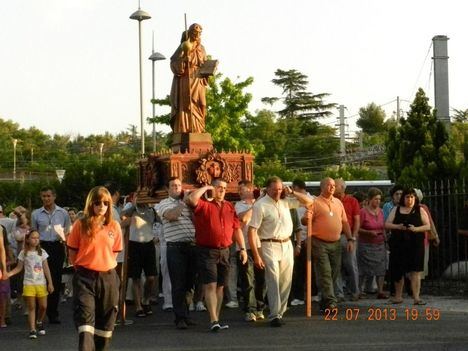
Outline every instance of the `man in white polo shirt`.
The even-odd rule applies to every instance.
[[[281,327],[283,323],[282,318],[287,308],[288,299],[291,287],[294,259],[294,253],[290,238],[293,230],[293,224],[289,208],[296,208],[300,205],[299,201],[307,205],[314,201],[303,194],[295,192],[288,187],[284,188],[282,181],[279,177],[271,177],[266,184],[266,195],[257,201],[254,205],[248,233],[250,245],[256,267],[265,269],[265,275],[268,300],[270,311],[269,319],[271,327]],[[257,234],[261,244],[261,255],[256,244]],[[284,199],[282,195],[287,195]]]

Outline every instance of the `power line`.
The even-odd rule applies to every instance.
[[[413,87],[412,94],[409,96],[414,96],[416,93],[418,83],[420,79],[420,77],[426,63],[426,61],[430,53],[433,43],[432,41],[431,41],[428,49],[423,62],[419,71],[417,78]],[[431,68],[432,70],[432,66],[431,64]]]

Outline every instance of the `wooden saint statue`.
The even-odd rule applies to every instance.
[[[183,32],[180,45],[172,56],[170,65],[174,75],[170,96],[171,104],[171,127],[174,133],[205,133],[206,109],[206,88],[208,84],[208,77],[214,73],[217,61],[207,60],[205,49],[201,43],[201,39],[202,27],[197,23],[190,25],[189,29]]]

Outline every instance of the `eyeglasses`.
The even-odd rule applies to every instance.
[[[103,205],[108,207],[110,203],[111,202],[107,201],[97,200],[98,201],[93,201],[93,205],[96,206],[100,206],[102,203]]]

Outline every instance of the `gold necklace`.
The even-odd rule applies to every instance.
[[[329,200],[322,195],[319,195],[323,198],[329,209],[329,213],[330,217],[333,217],[334,216],[333,212],[331,208],[331,203],[333,199],[333,197]]]

